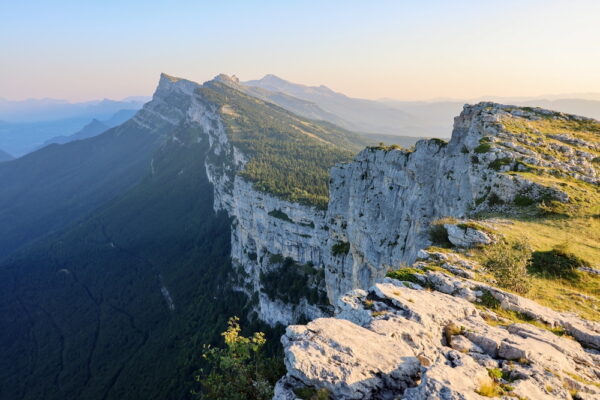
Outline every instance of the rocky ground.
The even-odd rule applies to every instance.
[[[307,387],[326,390],[333,399],[475,399],[500,396],[525,399],[600,399],[600,325],[551,310],[519,296],[463,278],[452,277],[436,271],[429,271],[422,275],[423,285],[387,278],[366,291],[358,289],[341,298],[337,306],[337,318],[316,319],[305,326],[289,326],[282,340],[285,348],[288,373],[278,384],[275,399],[297,399],[298,388]],[[511,323],[483,306],[491,295],[501,308],[517,311],[540,323]],[[454,268],[463,268],[459,263],[453,262]]]

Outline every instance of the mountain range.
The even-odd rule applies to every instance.
[[[120,101],[107,100],[81,103],[71,103],[60,100],[36,100],[16,101],[0,100],[0,148],[17,157],[21,156],[52,142],[53,138],[74,135],[95,119],[102,121],[109,127],[116,126],[131,116],[132,112],[141,108],[143,102],[136,98],[134,100]],[[57,142],[63,142],[68,139],[61,138]],[[97,128],[94,132],[99,133]],[[93,131],[88,131],[88,135]]]
[[[198,387],[194,378],[206,365],[201,353],[203,344],[219,345],[229,317],[239,315],[246,332],[265,331],[269,353],[285,361],[287,372],[274,391],[279,400],[320,392],[332,398],[432,398],[440,392],[479,400],[479,379],[517,397],[536,392],[567,399],[566,376],[593,393],[594,353],[585,349],[600,349],[600,328],[592,321],[597,317],[598,269],[598,172],[600,123],[592,119],[530,107],[506,106],[487,102],[461,107],[450,140],[408,138],[407,148],[383,143],[367,130],[410,126],[429,113],[418,104],[404,105],[411,113],[370,100],[352,99],[323,87],[299,86],[272,76],[244,83],[223,74],[203,84],[163,74],[151,100],[124,122],[99,132],[118,118],[99,120],[63,144],[52,143],[12,161],[0,163],[0,381],[0,399],[189,399]],[[524,236],[532,243],[527,257],[555,258],[564,235],[569,235],[568,260],[577,264],[569,274],[554,276],[551,270],[523,271],[513,282],[495,271],[488,259],[494,250],[502,255],[498,262],[524,247],[494,248]],[[435,104],[436,115],[449,113],[454,103]],[[491,371],[505,366],[512,369],[489,382]],[[464,375],[478,378],[464,383]],[[532,291],[521,291],[527,281]]]

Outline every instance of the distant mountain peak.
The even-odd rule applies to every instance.
[[[240,80],[239,79],[236,75],[232,75],[230,76],[226,74],[220,73],[222,74],[217,75],[213,80],[221,82],[225,84],[232,84],[236,85],[240,84]]]

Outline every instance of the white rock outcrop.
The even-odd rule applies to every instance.
[[[436,291],[408,288],[406,283],[387,278],[381,283],[376,284],[368,291],[355,291],[341,298],[337,308],[338,318],[321,318],[302,326],[290,326],[282,339],[288,373],[278,384],[275,399],[295,399],[294,390],[300,388],[326,389],[333,399],[483,399],[486,389],[514,397],[533,399],[569,399],[575,390],[581,398],[600,398],[600,389],[594,383],[600,380],[600,353],[583,347],[575,340],[558,336],[545,329],[522,323],[499,326],[490,323],[481,316],[486,315],[465,299]]]

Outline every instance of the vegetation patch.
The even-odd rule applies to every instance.
[[[338,242],[332,246],[331,251],[333,256],[337,256],[344,255],[348,254],[350,247],[350,243],[348,242]]]
[[[452,247],[452,243],[449,241],[447,229],[444,226],[445,220],[437,220],[439,221],[434,221],[431,225],[429,229],[429,237],[431,241],[434,245],[447,248]]]
[[[295,395],[304,400],[330,400],[330,394],[329,390],[325,388],[318,389],[307,387],[302,388],[297,388],[293,390]]]
[[[548,275],[552,277],[558,277],[574,279],[578,278],[575,272],[579,267],[590,267],[591,264],[569,251],[568,245],[563,244],[555,246],[552,250],[546,251],[537,251],[533,252],[530,268],[533,271],[540,274]]]
[[[283,220],[287,222],[294,223],[294,222],[286,213],[279,209],[276,209],[269,212],[268,215]]]
[[[503,166],[509,165],[512,163],[512,159],[507,157],[503,158],[500,158],[493,161],[488,164],[489,168],[499,171]]]
[[[303,297],[311,304],[322,305],[328,305],[327,293],[321,288],[324,281],[324,271],[316,269],[312,264],[299,264],[290,257],[285,258],[280,262],[280,256],[276,258],[278,267],[266,272],[261,272],[260,277],[263,292],[272,300],[281,300],[286,303],[293,304],[299,304]]]
[[[525,194],[518,194],[514,199],[513,201],[515,205],[522,207],[524,207],[532,205],[535,203],[535,200]]]
[[[245,94],[220,82],[212,81],[198,89],[204,99],[212,105],[217,105],[230,142],[250,159],[239,174],[254,184],[256,189],[290,201],[322,208],[327,208],[329,171],[331,167],[338,163],[351,161],[354,155],[368,143],[359,136],[329,123],[304,119],[280,107]]]
[[[531,286],[527,272],[527,267],[532,253],[531,248],[527,242],[523,240],[509,242],[502,240],[485,248],[485,260],[483,264],[495,277],[499,286],[504,288],[508,288],[518,293],[522,294],[527,293]]]
[[[264,333],[256,332],[248,338],[242,335],[238,317],[231,317],[228,323],[228,329],[222,333],[225,343],[225,348],[212,347],[208,345],[204,346],[203,357],[209,365],[209,372],[201,371],[201,375],[197,376],[196,380],[202,385],[201,399],[212,400],[233,400],[242,399],[265,400],[271,399],[274,393],[274,386],[277,376],[281,375],[281,362],[275,359],[268,359],[263,356],[266,339]]]
[[[481,143],[481,144],[474,148],[474,152],[477,153],[486,153],[490,151],[491,149],[491,145],[488,143]]]
[[[423,281],[417,276],[425,274],[422,270],[415,268],[409,267],[405,267],[397,270],[389,271],[385,276],[401,281],[405,281],[415,283],[423,286]]]

